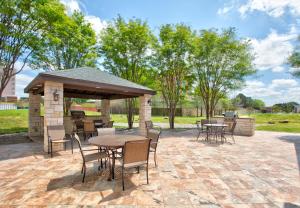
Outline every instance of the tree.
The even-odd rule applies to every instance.
[[[199,90],[199,94],[202,98],[205,106],[207,120],[208,119],[213,116],[214,109],[220,99],[224,97],[231,90],[238,89],[244,81],[245,77],[254,73],[255,71],[252,66],[252,56],[250,53],[249,43],[247,41],[239,40],[236,37],[234,29],[230,28],[219,33],[217,30],[203,30],[197,38],[195,38],[193,56],[194,72]]]
[[[86,22],[82,13],[76,11],[70,16],[64,15],[60,21],[56,24],[49,26],[48,30],[50,31],[45,38],[38,50],[35,50],[31,57],[30,61],[32,68],[41,68],[47,71],[62,70],[85,66],[90,66],[94,67],[96,64],[98,53],[96,45],[97,41],[95,32],[92,28],[90,24]],[[69,110],[72,104],[72,98],[64,98],[64,111],[65,115],[69,115]]]
[[[265,108],[265,103],[261,100],[257,99],[253,99],[252,102],[251,107],[252,107],[257,110],[261,110],[264,106]]]
[[[288,61],[292,67],[299,68],[300,68],[300,47],[296,48],[295,50],[289,58]],[[296,70],[292,72],[293,75],[297,77],[300,77],[300,70]],[[300,35],[298,38],[299,42],[300,40]]]
[[[182,24],[174,25],[168,25],[164,25],[160,28],[159,39],[159,43],[156,48],[156,66],[158,70],[158,88],[162,93],[164,99],[166,103],[168,111],[169,123],[171,129],[175,128],[174,127],[174,123],[176,108],[178,103],[184,98],[185,94],[192,83],[191,64],[190,66],[189,60],[190,52],[192,48],[192,40],[193,34],[190,28]]]
[[[151,49],[155,41],[155,39],[147,23],[137,19],[131,19],[127,22],[120,16],[109,24],[105,31],[100,36],[100,52],[103,56],[103,66],[113,74],[136,83],[142,84],[146,84],[150,81],[147,78],[150,72],[151,66],[150,62],[152,53],[151,54]],[[132,129],[134,118],[134,109],[136,105],[136,99],[130,98],[126,99],[126,103],[128,127]]]
[[[36,68],[42,68],[47,71],[68,69],[85,66],[95,67],[98,55],[96,44],[97,43],[95,31],[92,28],[90,23],[86,22],[82,13],[76,11],[70,16],[64,15],[60,22],[54,25],[49,26],[48,30],[50,31],[44,39],[42,46],[32,54],[31,63]]]
[[[49,32],[48,27],[53,25],[60,21],[60,20],[64,14],[64,6],[57,0],[3,0],[0,5],[0,65],[2,66],[0,86],[0,98],[4,89],[11,78],[22,71],[32,53],[39,49],[41,42],[47,34]],[[21,62],[21,67],[16,70],[16,64]]]

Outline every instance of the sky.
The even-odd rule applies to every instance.
[[[254,64],[258,72],[255,76],[247,77],[245,85],[242,89],[232,92],[230,96],[234,96],[239,93],[243,93],[247,96],[258,99],[262,99],[267,105],[271,105],[284,102],[295,101],[300,103],[300,80],[292,76],[290,72],[297,69],[291,68],[287,63],[287,59],[297,46],[300,47],[300,41],[296,41],[300,33],[300,0],[188,0],[60,0],[66,7],[69,14],[78,9],[86,15],[86,21],[90,22],[97,34],[107,26],[107,24],[119,15],[126,19],[133,18],[139,18],[147,22],[156,35],[161,25],[169,23],[173,24],[180,23],[184,23],[190,26],[195,30],[215,28],[219,29],[231,27],[236,28],[237,34],[240,39],[250,39],[252,53],[255,57]],[[24,88],[38,73],[38,71],[34,71],[25,66],[25,70],[17,76],[17,96],[28,96],[23,93]]]

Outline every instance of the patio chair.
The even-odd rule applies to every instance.
[[[151,129],[159,129],[157,130],[161,131],[161,127],[153,124],[153,123],[150,119],[149,121],[145,121],[145,125],[147,133],[146,131],[146,135],[148,135],[148,131]]]
[[[86,173],[86,163],[96,161],[96,160],[99,161],[101,159],[107,158],[108,157],[106,153],[107,152],[99,152],[98,149],[85,149],[87,150],[82,149],[82,147],[80,139],[76,133],[75,134],[74,132],[73,137],[78,143],[79,148],[82,158],[83,162],[81,172],[82,175],[83,173],[82,183],[84,183],[84,181]],[[98,152],[93,152],[89,154],[85,154],[84,152],[88,152],[89,151],[96,151]],[[100,166],[99,165],[98,170],[100,170]]]
[[[231,138],[235,144],[234,133],[234,131],[236,127],[236,123],[238,122],[234,121],[232,122],[223,122],[229,126],[225,128],[224,129],[222,135],[222,136],[226,141],[226,135],[232,136],[231,137]]]
[[[125,168],[137,168],[139,174],[139,167],[142,166],[146,165],[146,170],[147,184],[149,184],[148,175],[148,163],[149,155],[150,143],[151,139],[144,139],[146,140],[129,141],[125,142],[125,145],[122,152],[122,185],[123,191],[125,190],[124,179],[124,174]]]
[[[88,138],[93,136],[96,132],[96,131],[93,121],[84,121],[84,140],[86,140]]]
[[[202,133],[204,134],[205,133],[206,135],[207,131],[207,128],[203,125],[205,124],[209,124],[209,120],[203,119],[199,121],[196,121],[197,128],[198,130],[197,141]]]
[[[154,157],[155,167],[157,167],[157,158],[156,153],[158,142],[161,132],[161,131],[156,130],[152,129],[151,129],[148,131],[147,138],[151,139],[150,146],[150,152],[153,152],[154,153]]]
[[[82,134],[84,133],[84,124],[82,120],[75,120],[74,123],[74,128],[75,126],[74,130],[75,130],[78,135],[79,133]]]
[[[97,130],[98,136],[113,135],[115,135],[115,128],[98,128]],[[121,152],[120,151],[116,151],[115,154],[118,155],[118,154],[121,155]],[[103,148],[99,148],[99,151],[107,151]],[[103,162],[101,158],[101,167],[103,166]],[[105,168],[106,166],[106,162],[108,161],[105,161]]]
[[[94,124],[94,126],[97,130],[97,128],[102,128],[104,125],[103,120],[101,119],[97,120],[93,120]]]
[[[114,121],[108,121],[104,126],[104,128],[113,128],[113,125]]]
[[[73,153],[73,141],[70,135],[68,135],[69,137],[69,139],[67,139],[67,134],[66,136],[65,130],[63,125],[56,125],[52,126],[47,126],[48,144],[48,154],[52,153],[51,154],[51,159],[53,156],[53,143],[59,144],[58,143],[65,145],[64,146],[65,151],[66,149],[66,143],[70,142],[71,143],[72,155]]]

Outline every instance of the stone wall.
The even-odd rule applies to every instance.
[[[151,120],[151,102],[147,102],[150,101],[151,101],[151,95],[146,94],[143,96],[139,97],[140,101],[139,114],[139,131],[141,135],[146,135],[146,130],[145,121]]]
[[[44,85],[44,106],[45,110],[44,113],[44,151],[48,151],[48,141],[47,126],[62,125],[63,125],[63,118],[64,114],[63,109],[63,84],[54,82],[46,81]],[[63,144],[56,143],[54,144],[53,145],[53,151],[63,150]],[[54,93],[58,93],[58,101],[54,100]]]
[[[29,119],[28,121],[29,125],[28,132],[28,136],[31,137],[41,136],[42,129],[41,128],[42,126],[40,122],[40,109],[41,95],[37,94],[29,93]]]
[[[234,132],[235,135],[246,136],[253,136],[255,133],[255,119],[251,118],[237,118],[236,121],[237,123]],[[224,122],[224,117],[215,117],[212,119],[215,119],[220,123]]]

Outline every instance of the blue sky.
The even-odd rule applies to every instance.
[[[155,33],[158,33],[160,25],[168,23],[184,23],[191,26],[195,30],[214,28],[220,28],[235,27],[240,38],[246,38],[251,40],[253,54],[256,56],[254,62],[258,72],[256,76],[247,78],[246,86],[242,89],[231,93],[235,95],[240,92],[252,97],[262,99],[269,105],[280,102],[295,101],[300,102],[300,81],[290,75],[289,71],[293,70],[286,63],[286,59],[295,48],[297,44],[296,38],[300,33],[300,0],[294,0],[218,0],[215,1],[193,0],[105,0],[61,0],[66,6],[69,12],[76,10],[80,10],[87,15],[86,20],[92,23],[93,27],[98,34],[109,22],[119,14],[126,19],[134,17],[146,20]],[[27,69],[21,74],[17,76],[17,92],[18,96],[23,96],[23,87],[38,73]]]

